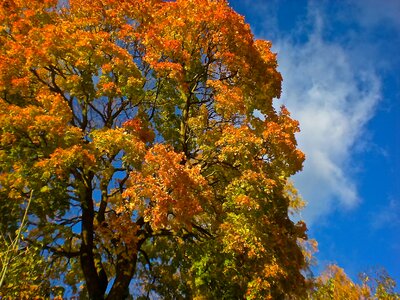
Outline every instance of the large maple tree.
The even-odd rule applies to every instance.
[[[27,293],[31,281],[31,293],[56,294],[56,287],[82,287],[81,295],[87,295],[92,299],[123,299],[131,293],[144,298],[156,295],[166,299],[278,299],[305,295],[306,284],[302,271],[308,266],[301,244],[306,238],[304,222],[294,223],[289,217],[290,211],[300,204],[287,179],[301,169],[304,156],[297,148],[295,137],[299,125],[284,107],[278,110],[273,105],[273,99],[280,97],[282,79],[268,41],[256,40],[242,17],[232,10],[225,0],[181,0],[173,1],[151,0],[6,0],[0,2],[0,205],[1,215],[0,228],[3,235],[13,239],[30,198],[25,229],[20,245],[22,264],[29,265],[29,250],[46,268],[41,277],[29,269],[24,273]]]

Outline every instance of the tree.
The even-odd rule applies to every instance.
[[[378,299],[396,300],[400,299],[400,295],[394,291],[396,283],[383,269],[370,276],[363,274],[361,277],[362,283],[358,284],[352,281],[346,274],[343,269],[335,265],[329,265],[323,273],[315,280],[314,287],[310,290],[309,299],[319,300],[336,299],[342,299],[357,300],[362,299],[366,300],[369,299],[373,300]]]
[[[298,125],[283,106],[278,112],[271,103],[280,96],[281,79],[270,42],[254,39],[249,27],[223,0],[88,0],[59,1],[55,0],[7,0],[0,3],[0,182],[1,232],[13,240],[31,192],[32,198],[28,212],[27,229],[20,247],[34,247],[51,267],[49,276],[52,286],[62,283],[76,292],[77,285],[92,299],[124,299],[134,287],[133,295],[144,297],[155,294],[167,299],[194,298],[199,299],[268,298],[275,299],[306,295],[306,284],[302,271],[308,266],[299,242],[306,239],[306,225],[302,222],[294,223],[287,215],[299,202],[287,179],[301,169],[304,156],[296,147],[295,135]]]

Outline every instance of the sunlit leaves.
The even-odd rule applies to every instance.
[[[178,228],[182,224],[190,230],[192,218],[198,213],[202,212],[202,202],[209,201],[210,194],[207,190],[207,183],[201,175],[199,166],[192,166],[184,161],[185,157],[181,154],[174,153],[171,148],[166,147],[162,145],[156,145],[149,150],[145,157],[145,161],[141,171],[132,173],[128,189],[125,191],[124,196],[128,197],[130,210],[138,210],[139,214],[143,216],[145,220],[149,222],[155,230],[162,228]]]
[[[309,299],[357,299],[388,299],[393,300],[400,299],[400,295],[394,291],[396,284],[394,281],[384,270],[379,270],[374,274],[372,273],[367,275],[366,273],[362,274],[360,283],[354,282],[349,278],[342,268],[336,265],[329,265],[320,276],[315,279],[314,288],[309,295]]]
[[[167,298],[225,299],[270,297],[274,298],[304,295],[305,280],[301,272],[308,262],[298,242],[306,239],[306,226],[301,222],[294,224],[288,217],[289,210],[301,209],[301,201],[287,179],[301,169],[304,156],[297,148],[295,137],[299,127],[284,107],[277,113],[271,102],[280,95],[281,78],[270,42],[255,40],[243,17],[234,12],[225,1],[192,0],[160,1],[69,0],[67,4],[54,1],[13,1],[0,3],[0,188],[2,207],[7,212],[20,211],[27,192],[36,190],[29,217],[29,243],[44,251],[50,262],[59,265],[61,279],[76,292],[77,285],[82,284],[82,295],[88,294],[92,299],[103,299],[106,289],[110,298],[121,299],[126,297],[132,277],[139,291]],[[15,227],[16,218],[2,221],[2,229],[9,232]]]

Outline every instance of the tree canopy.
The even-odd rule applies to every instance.
[[[317,300],[336,299],[342,299],[357,300],[361,299],[370,300],[379,300],[383,299],[388,300],[400,300],[400,293],[395,292],[396,282],[387,274],[385,270],[378,270],[370,274],[365,273],[360,275],[361,283],[353,282],[346,274],[343,269],[335,265],[329,265],[313,283],[313,287],[310,288],[309,299]]]
[[[307,284],[303,272],[309,264],[302,245],[306,240],[306,225],[288,218],[291,211],[302,204],[288,179],[302,168],[304,154],[297,149],[295,134],[299,129],[286,108],[276,109],[272,101],[280,96],[282,80],[270,42],[254,38],[248,24],[222,0],[68,0],[6,0],[0,2],[0,230],[5,241],[18,241],[19,258],[5,260],[16,276],[25,280],[26,286],[15,287],[13,276],[6,277],[0,291],[17,297],[29,295],[56,296],[67,292],[92,299],[123,299],[130,294],[141,299],[154,295],[167,299],[278,299],[306,296]],[[21,225],[25,211],[27,220]]]

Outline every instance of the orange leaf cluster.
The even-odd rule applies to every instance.
[[[201,176],[199,167],[192,166],[184,161],[184,155],[176,153],[169,147],[159,144],[157,144],[147,152],[141,172],[132,172],[129,185],[123,195],[128,198],[129,204],[132,210],[138,210],[141,215],[151,224],[154,229],[169,228],[178,228],[182,223],[190,231],[192,218],[202,212],[202,203],[209,200],[209,193],[205,179]]]

